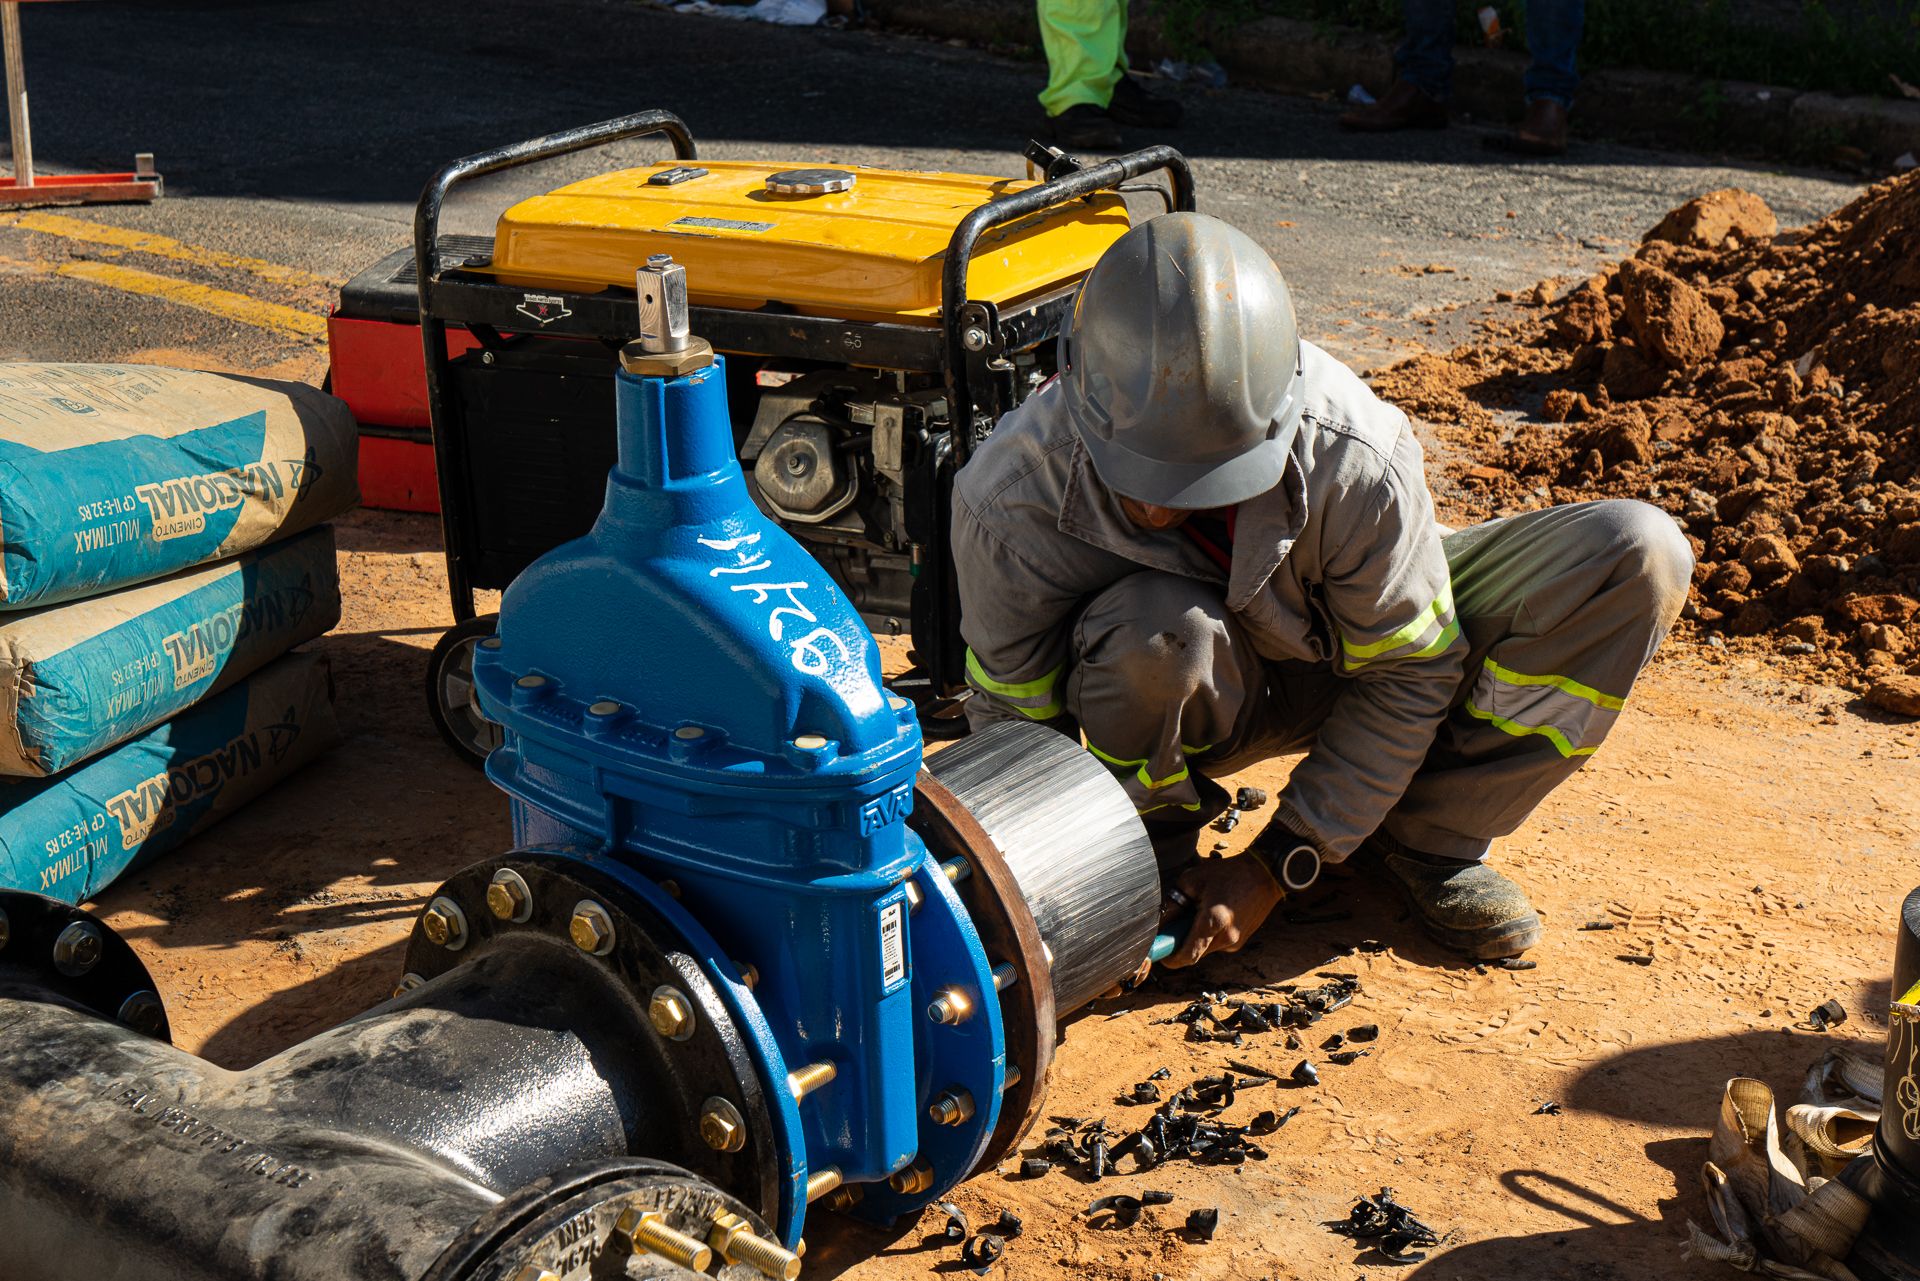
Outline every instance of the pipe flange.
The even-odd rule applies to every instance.
[[[1020,1078],[1002,1092],[1000,1117],[976,1168],[988,1168],[1010,1154],[1041,1115],[1057,1041],[1057,1023],[1050,962],[1043,939],[1018,882],[1001,851],[971,813],[943,783],[923,769],[916,782],[916,803],[908,821],[938,862],[963,857],[974,872],[956,887],[990,960],[1013,964],[1018,979],[1000,995],[1007,1063],[1019,1069]]]
[[[42,990],[163,1042],[171,1042],[170,1024],[155,983],[145,965],[121,937],[91,913],[55,899],[24,891],[0,891],[0,983]]]
[[[690,1281],[700,1276],[728,1281],[765,1281],[764,1274],[743,1263],[731,1263],[707,1244],[716,1224],[744,1221],[755,1236],[770,1236],[765,1221],[744,1204],[689,1171],[666,1162],[637,1159],[569,1167],[509,1194],[442,1254],[421,1281],[517,1281],[549,1275],[565,1281],[615,1275],[638,1281]],[[634,1246],[630,1225],[642,1217],[708,1249],[711,1263],[704,1273],[665,1253]]]
[[[750,1046],[701,959],[703,952],[648,898],[648,890],[666,904],[672,901],[630,867],[558,850],[520,850],[468,866],[443,885],[432,899],[461,907],[468,935],[458,953],[438,944],[417,921],[403,968],[428,983],[503,949],[546,948],[563,950],[604,970],[624,1008],[619,1013],[641,1031],[639,1074],[655,1098],[632,1119],[631,1150],[671,1160],[743,1201],[766,1219],[781,1220],[782,1143]],[[741,1123],[737,1140],[720,1148],[705,1142],[697,1119],[714,1099],[724,1100]],[[509,870],[525,889],[525,901],[506,919],[486,907],[488,892]],[[673,1025],[664,1027],[663,991],[674,996]]]

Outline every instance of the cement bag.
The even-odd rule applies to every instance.
[[[57,773],[158,723],[337,624],[341,611],[332,528],[325,526],[228,560],[90,599],[0,616],[0,775],[36,777]]]
[[[275,785],[338,741],[328,666],[319,654],[297,653],[282,658],[143,735],[54,778],[0,784],[0,886],[37,892],[75,903],[91,898],[122,874],[172,850]]]
[[[357,428],[345,404],[302,384],[146,366],[0,363],[0,609],[88,596],[236,554],[327,520],[357,502]]]

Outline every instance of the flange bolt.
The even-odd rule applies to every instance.
[[[656,1032],[663,1037],[677,1041],[687,1041],[694,1033],[695,1019],[689,999],[675,987],[663,985],[654,990],[649,1003],[649,1019]]]
[[[712,1261],[712,1251],[707,1245],[668,1226],[663,1213],[657,1210],[643,1211],[625,1210],[616,1221],[615,1230],[630,1238],[635,1250],[655,1254],[681,1267],[697,1272],[705,1271]]]
[[[607,955],[614,949],[615,933],[611,917],[603,906],[590,900],[583,900],[575,906],[569,925],[569,937],[581,951],[597,956]]]
[[[743,1149],[746,1142],[746,1125],[738,1110],[727,1100],[712,1096],[703,1105],[699,1125],[702,1139],[710,1149],[720,1152],[735,1152]]]
[[[117,1012],[118,1021],[135,1031],[148,1036],[157,1036],[164,1020],[164,1010],[161,1000],[155,992],[143,989],[128,996]]]
[[[945,1126],[958,1126],[970,1119],[975,1114],[975,1105],[971,1093],[962,1087],[954,1086],[944,1091],[933,1100],[929,1107],[929,1118],[937,1124]]]
[[[736,1215],[723,1212],[714,1218],[707,1239],[726,1261],[745,1265],[767,1276],[777,1278],[781,1281],[795,1281],[801,1272],[802,1264],[798,1255],[754,1234],[746,1220]]]
[[[68,925],[58,936],[53,946],[52,957],[56,970],[66,977],[77,978],[91,971],[101,959],[104,951],[104,938],[97,926],[88,921],[75,921]]]
[[[426,938],[435,945],[452,950],[460,950],[468,940],[467,923],[461,908],[449,898],[441,896],[433,899],[420,919],[421,929]]]
[[[841,1188],[844,1176],[838,1167],[828,1166],[810,1173],[806,1187],[806,1200],[810,1203],[832,1193]]]
[[[933,1186],[934,1174],[931,1164],[925,1161],[916,1161],[908,1166],[894,1172],[889,1178],[889,1186],[897,1193],[908,1196],[924,1193]]]
[[[502,868],[493,875],[486,892],[486,901],[489,911],[496,919],[512,922],[524,922],[530,918],[532,905],[530,888],[519,873],[509,868]]]
[[[965,991],[956,986],[940,992],[929,1004],[926,1015],[935,1023],[945,1025],[957,1024],[965,1021],[973,1013],[974,1003]]]
[[[803,1100],[816,1090],[834,1080],[837,1075],[837,1067],[833,1062],[822,1060],[789,1072],[788,1077],[789,1088],[796,1102]]]

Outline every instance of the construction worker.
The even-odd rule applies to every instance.
[[[1693,566],[1689,544],[1669,517],[1646,503],[1609,501],[1554,507],[1447,533],[1437,524],[1410,422],[1325,352],[1299,338],[1290,293],[1274,263],[1248,236],[1210,216],[1170,213],[1132,229],[1105,252],[1083,284],[1061,343],[1061,373],[1004,419],[957,476],[952,524],[974,724],[1019,716],[1083,735],[1156,830],[1197,829],[1225,793],[1207,778],[1303,749],[1268,823],[1244,856],[1193,862],[1171,895],[1196,913],[1171,966],[1242,946],[1283,896],[1280,878],[1351,857],[1401,891],[1427,932],[1450,949],[1481,960],[1517,955],[1538,941],[1541,923],[1521,887],[1483,862],[1491,840],[1510,832],[1599,746],[1684,602]]]
[[[1179,102],[1151,94],[1129,74],[1124,46],[1128,22],[1127,0],[1037,0],[1037,14],[1050,80],[1039,97],[1048,118],[1050,133],[1064,147],[1099,150],[1119,148],[1122,141],[1120,127],[1171,128],[1180,124],[1184,110]]]

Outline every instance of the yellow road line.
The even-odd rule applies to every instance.
[[[0,223],[66,239],[144,253],[210,267],[236,269],[273,283],[291,286],[338,286],[340,280],[263,260],[199,246],[157,234],[41,211],[31,211],[0,216]]]
[[[87,260],[65,263],[54,270],[55,275],[78,279],[114,289],[168,301],[298,339],[324,337],[327,323],[323,316],[252,298],[246,295],[167,277],[112,263]]]

